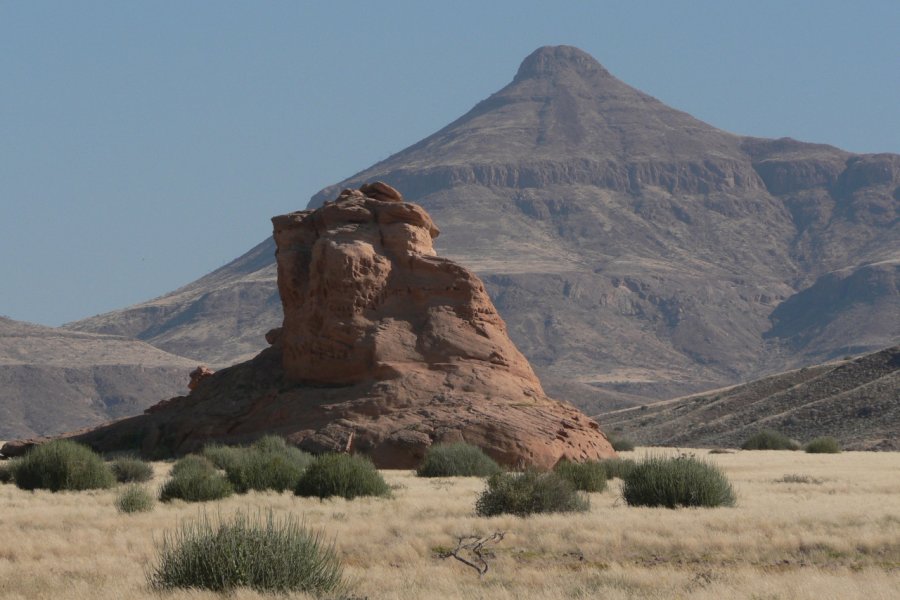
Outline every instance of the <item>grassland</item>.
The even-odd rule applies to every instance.
[[[620,482],[615,479],[606,491],[592,495],[589,513],[547,516],[478,518],[473,506],[485,483],[478,478],[422,479],[407,471],[384,472],[393,489],[392,499],[320,500],[297,498],[290,494],[253,493],[203,505],[181,503],[157,504],[152,513],[119,514],[114,507],[116,490],[73,493],[24,492],[10,485],[0,485],[0,599],[208,599],[219,595],[194,591],[160,594],[147,588],[145,573],[155,556],[155,542],[168,529],[204,510],[225,515],[246,508],[293,512],[334,539],[353,585],[345,599],[446,599],[679,598],[816,599],[892,599],[900,597],[900,453],[845,453],[837,455],[812,455],[796,452],[746,451],[707,456],[725,470],[739,494],[735,508],[666,510],[627,507],[620,497]],[[440,555],[465,534],[486,535],[506,531],[505,539],[489,547],[489,571],[482,579],[468,566]],[[155,463],[154,490],[162,483],[171,464]],[[241,590],[229,597],[238,600],[272,597]]]

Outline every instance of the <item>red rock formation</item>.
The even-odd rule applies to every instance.
[[[190,380],[188,387],[191,391],[195,390],[200,383],[215,373],[215,371],[204,365],[200,365],[190,373]]]
[[[359,451],[372,457],[378,466],[389,468],[415,467],[431,443],[465,441],[479,446],[503,464],[551,467],[562,459],[583,460],[615,455],[597,423],[570,406],[547,397],[527,360],[510,341],[504,324],[477,276],[451,261],[436,256],[431,242],[440,232],[422,207],[406,202],[391,186],[378,182],[342,192],[339,198],[314,211],[303,211],[273,218],[279,288],[284,309],[284,326],[265,335],[272,346],[252,361],[209,375],[189,396],[158,405],[146,415],[103,427],[80,438],[104,450],[138,439],[145,454],[192,451],[210,440],[240,442],[274,431],[309,451]]]

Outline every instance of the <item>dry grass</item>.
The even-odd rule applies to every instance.
[[[607,491],[592,495],[589,513],[544,516],[479,518],[474,515],[474,501],[485,484],[476,478],[422,479],[409,472],[385,472],[386,480],[395,487],[393,499],[319,500],[269,493],[253,493],[206,505],[207,509],[225,514],[251,506],[298,514],[310,525],[334,535],[348,575],[355,580],[353,597],[374,599],[475,598],[507,599],[624,598],[896,599],[900,588],[900,453],[846,453],[834,455],[755,451],[707,457],[724,468],[739,493],[737,508],[667,510],[627,507],[619,498],[620,481],[614,480]],[[216,594],[196,592],[155,593],[146,586],[145,570],[163,530],[198,513],[199,507],[177,501],[142,514],[121,515],[114,506],[116,490],[73,493],[24,492],[8,485],[0,486],[0,532],[0,599],[20,599],[219,598]],[[506,539],[491,547],[490,570],[481,581],[472,569],[437,554],[455,545],[457,536],[497,532],[507,531]],[[159,486],[169,465],[157,462],[152,486]],[[235,600],[272,598],[243,590],[229,597]],[[795,483],[785,475],[810,477],[817,484]]]

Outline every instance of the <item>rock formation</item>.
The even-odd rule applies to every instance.
[[[348,451],[366,453],[382,468],[407,468],[416,466],[432,443],[464,441],[478,445],[501,463],[549,468],[562,459],[583,460],[615,455],[597,423],[573,407],[547,397],[527,360],[514,346],[481,281],[473,273],[450,260],[436,256],[432,244],[439,230],[422,207],[404,201],[398,191],[381,182],[346,191],[317,210],[297,212],[273,218],[280,292],[284,311],[283,326],[266,334],[271,346],[252,361],[205,376],[189,396],[160,403],[141,416],[108,425],[76,437],[104,450],[138,445],[148,456],[191,451],[210,441],[244,442],[269,432],[280,433],[299,446],[314,451]]]

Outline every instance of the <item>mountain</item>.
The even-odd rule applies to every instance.
[[[857,155],[826,145],[738,136],[712,127],[619,81],[590,56],[574,47],[542,47],[525,59],[511,83],[432,136],[313,196],[313,207],[367,181],[384,180],[427,209],[443,229],[435,249],[481,276],[513,339],[533,365],[549,393],[596,412],[731,384],[788,368],[892,345],[900,338],[900,294],[896,283],[900,260],[900,156],[891,154]],[[282,322],[274,280],[274,245],[267,240],[232,263],[179,290],[149,302],[70,324],[74,329],[135,337],[169,351],[218,364],[230,363],[265,346],[257,333]]]
[[[749,383],[689,397],[603,414],[598,417],[608,430],[629,437],[642,444],[698,447],[737,446],[762,428],[774,429],[801,441],[808,441],[815,437],[827,435],[837,438],[847,450],[900,450],[897,432],[900,428],[900,347],[895,346],[878,352],[787,372]]]
[[[0,440],[62,433],[111,419],[135,414],[164,398],[170,397],[186,388],[189,372],[197,363],[164,352],[143,342],[110,336],[70,331],[15,321],[0,316]]]

